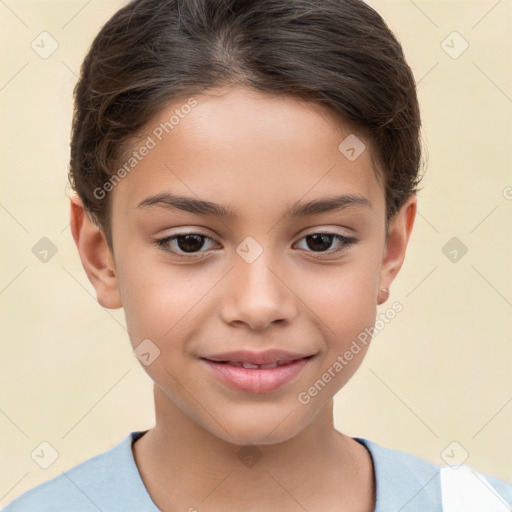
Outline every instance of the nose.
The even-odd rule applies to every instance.
[[[234,325],[246,325],[255,330],[263,330],[275,323],[290,323],[297,314],[297,298],[293,291],[295,286],[290,280],[290,276],[281,270],[283,269],[265,257],[265,250],[256,260],[249,263],[240,257],[235,260],[234,267],[227,277],[222,293],[221,316],[225,322]]]

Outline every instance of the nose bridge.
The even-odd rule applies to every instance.
[[[237,248],[236,251],[239,257],[236,262],[235,267],[236,278],[239,279],[240,289],[242,293],[261,293],[266,298],[279,293],[282,284],[276,275],[278,266],[276,262],[275,254],[268,246],[264,246],[251,237],[247,237]]]
[[[294,314],[293,295],[287,287],[279,269],[283,267],[278,262],[272,250],[265,248],[252,237],[247,237],[236,249],[237,254],[229,283],[229,290],[224,299],[224,315],[227,322],[242,321],[254,328],[261,328],[277,320],[290,320]]]

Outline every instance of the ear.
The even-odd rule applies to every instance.
[[[389,290],[392,283],[402,266],[405,256],[407,246],[414,223],[416,215],[417,205],[417,197],[413,194],[391,220],[382,259],[380,273],[378,299],[377,303],[382,304],[387,299],[388,293],[382,291],[382,289]]]
[[[114,259],[106,241],[103,231],[95,225],[87,213],[79,196],[75,194],[70,198],[71,206],[71,231],[80,256],[81,261],[85,271],[96,292],[98,301],[104,308],[115,309],[122,307],[115,267]]]

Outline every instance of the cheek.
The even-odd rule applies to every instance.
[[[317,273],[313,276],[306,276],[303,293],[305,304],[309,305],[324,325],[323,330],[328,340],[347,340],[347,336],[352,336],[367,327],[373,325],[376,315],[376,301],[378,288],[380,264],[380,259],[374,256],[375,252],[360,252],[344,265],[333,267],[331,271],[326,271],[322,274]]]
[[[128,329],[132,343],[134,347],[142,340],[148,338],[153,340],[162,349],[169,340],[178,339],[185,334],[184,330],[187,325],[193,325],[198,303],[208,292],[213,285],[209,280],[201,278],[197,272],[191,269],[172,267],[154,259],[147,259],[147,265],[142,257],[136,260],[124,261],[118,266],[119,286]]]
[[[172,340],[189,338],[202,322],[194,320],[200,315],[204,320],[208,306],[208,296],[225,271],[214,266],[186,265],[171,264],[162,257],[156,257],[150,249],[140,248],[136,250],[120,252],[127,255],[136,254],[121,258],[116,264],[120,291],[128,329],[134,348],[144,339],[149,338],[163,348]],[[320,265],[310,262],[295,272],[296,283],[291,287],[294,296],[290,300],[299,300],[298,308],[311,311],[306,314],[324,335],[325,340],[338,346],[374,323],[376,314],[376,296],[382,248],[372,239],[367,239],[342,263]]]

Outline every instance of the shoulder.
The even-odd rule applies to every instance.
[[[369,450],[373,460],[376,480],[377,500],[376,512],[383,512],[389,510],[401,510],[401,512],[414,512],[441,511],[449,486],[452,491],[454,486],[458,485],[457,492],[464,494],[468,492],[463,475],[472,474],[474,478],[478,478],[483,486],[487,486],[487,491],[490,501],[499,500],[512,506],[512,484],[496,478],[482,475],[468,466],[455,469],[448,467],[442,467],[414,455],[390,448],[383,447],[371,441],[361,438],[354,438]],[[452,475],[460,475],[454,479]]]
[[[384,447],[366,439],[356,438],[358,442],[362,443],[370,452],[373,460],[376,482],[377,504],[376,511],[399,510],[405,512],[422,511],[420,512],[440,511],[441,499],[440,474],[440,467],[430,462],[408,453]]]
[[[134,462],[131,450],[132,441],[140,433],[132,432],[114,447],[85,461],[53,478],[27,491],[17,498],[4,508],[3,512],[62,512],[66,511],[81,512],[96,512],[100,510],[128,510],[122,506],[129,502],[132,506],[145,498],[138,484],[140,480],[137,468]],[[147,510],[141,506],[140,510]]]

